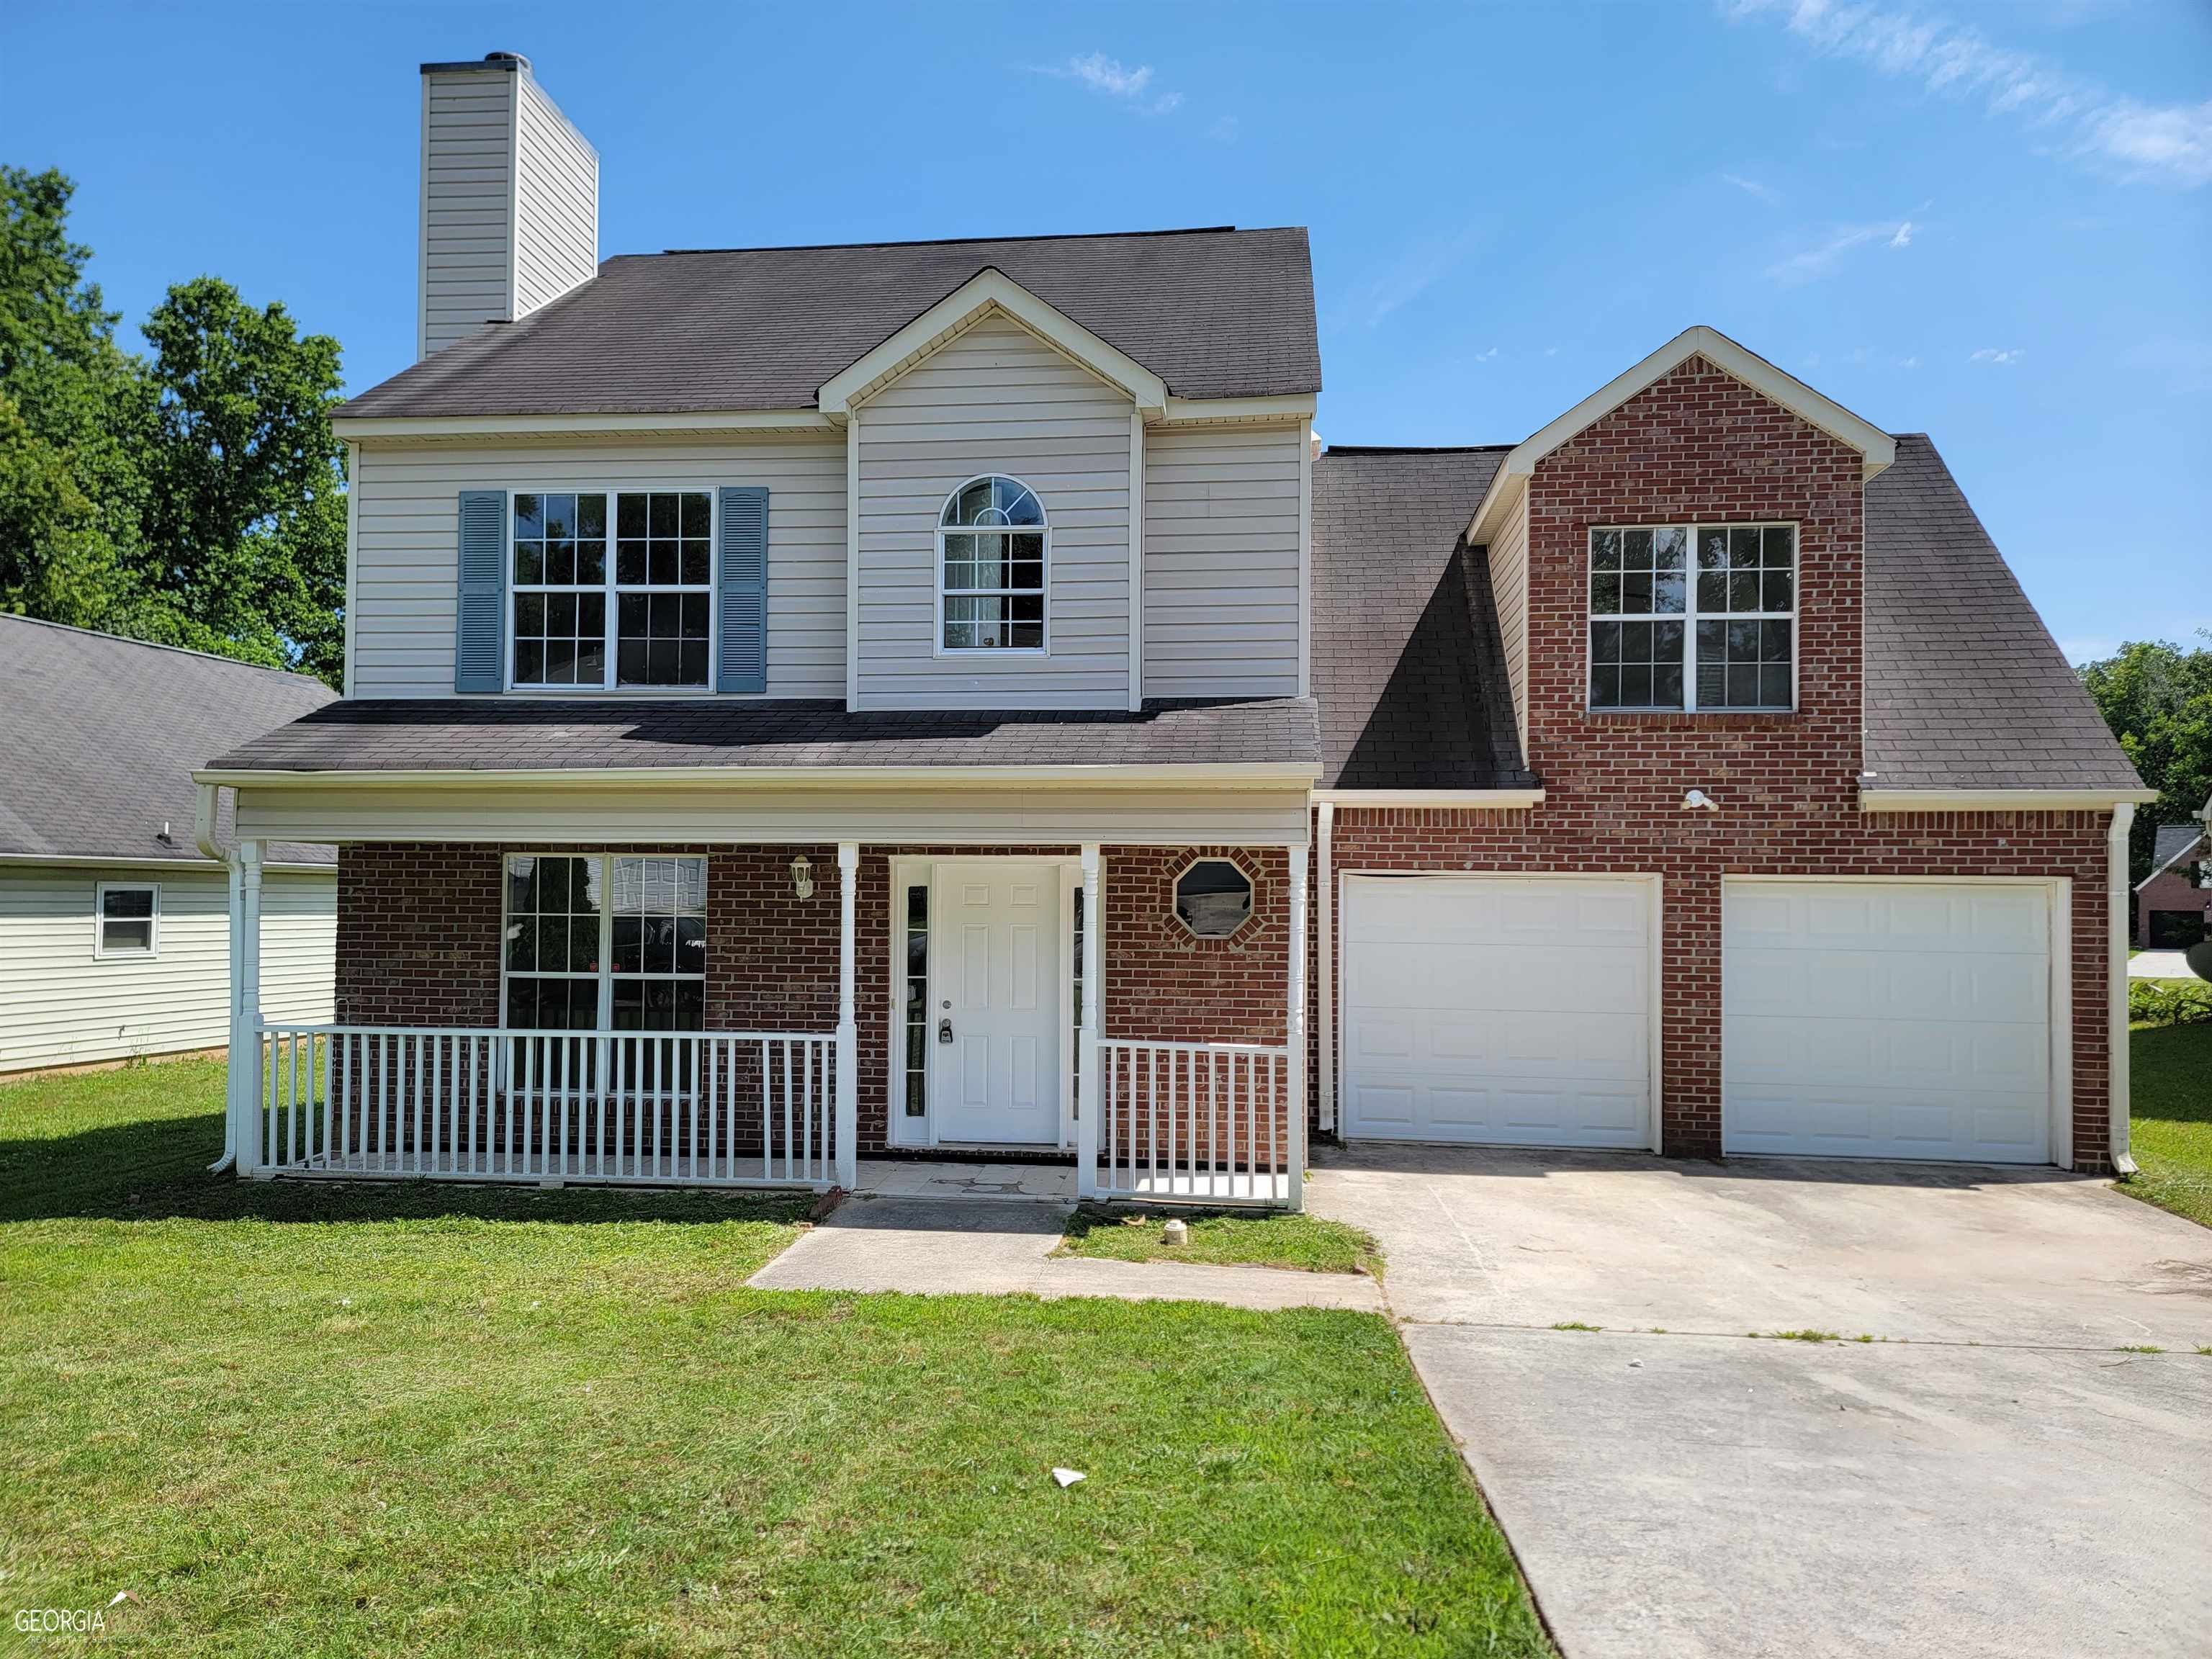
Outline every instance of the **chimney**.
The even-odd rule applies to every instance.
[[[520,319],[595,276],[597,262],[598,156],[534,80],[528,58],[512,52],[491,52],[483,61],[422,64],[422,157],[418,286],[418,362],[490,324]]]

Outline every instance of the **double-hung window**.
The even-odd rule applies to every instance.
[[[713,494],[704,490],[602,491],[559,490],[512,495],[510,683],[518,689],[706,688],[711,676],[714,512]]]
[[[1795,706],[1796,527],[1785,524],[1696,525],[1593,528],[1589,533],[1589,707],[1600,710],[1790,712]]]
[[[94,955],[99,957],[154,957],[158,953],[159,884],[100,884],[96,886],[96,929]]]
[[[695,856],[614,856],[588,854],[509,854],[507,860],[503,950],[505,1026],[526,1030],[700,1031],[703,1027],[706,956],[706,859]]]
[[[1044,651],[1048,527],[1040,501],[1027,486],[1010,477],[988,476],[972,480],[954,491],[941,510],[939,533],[939,646],[945,652]]]

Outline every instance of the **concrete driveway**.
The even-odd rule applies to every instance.
[[[1371,1230],[1388,1253],[1387,1293],[1419,1371],[1495,1510],[1569,1659],[1607,1656],[2202,1654],[2212,1650],[2212,1233],[2088,1181],[2054,1172],[1784,1160],[1682,1163],[1636,1156],[1373,1147],[1320,1153],[1310,1207]],[[1817,1342],[1747,1335],[1786,1330],[1875,1340]]]

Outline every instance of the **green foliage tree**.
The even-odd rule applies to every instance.
[[[2160,800],[2138,814],[2130,841],[2133,881],[2148,875],[2156,825],[2197,819],[2212,793],[2212,648],[2185,648],[2170,641],[2126,642],[2115,656],[2083,665],[2077,672],[2147,787],[2160,791]]]
[[[252,307],[221,280],[205,276],[172,288],[144,325],[150,361],[121,350],[98,287],[83,277],[90,251],[66,234],[72,184],[59,173],[0,167],[0,609],[314,672],[336,686],[342,671],[345,476],[328,415],[338,399],[339,349],[328,336],[301,336],[283,305]]]

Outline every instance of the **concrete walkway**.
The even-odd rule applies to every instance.
[[[2130,979],[2162,979],[2194,981],[2196,977],[2181,950],[2144,950],[2130,959],[2129,969]]]
[[[854,1196],[751,1278],[754,1288],[936,1294],[1028,1294],[1047,1298],[1091,1297],[1133,1300],[1206,1301],[1257,1310],[1316,1306],[1382,1313],[1382,1292],[1364,1274],[1305,1273],[1263,1267],[1177,1263],[1138,1263],[1050,1255],[1060,1242],[1067,1209],[1030,1200]]]
[[[1373,1147],[1323,1153],[1310,1207],[1376,1233],[1389,1261],[1388,1293],[1416,1366],[1505,1531],[1567,1659],[1971,1656],[2201,1654],[2212,1624],[2212,1233],[2087,1180],[2047,1171],[1771,1159],[1694,1164],[1629,1155]],[[1753,1340],[1746,1334],[1812,1329],[1870,1342]]]

